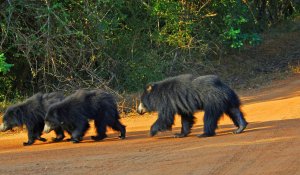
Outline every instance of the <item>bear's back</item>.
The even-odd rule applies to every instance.
[[[64,98],[64,97],[63,93],[57,92],[50,92],[52,93],[47,93],[43,94],[42,99],[43,105],[46,110],[48,110],[49,106],[50,106],[55,103],[62,101]]]
[[[155,82],[154,84],[156,87],[156,91],[161,92],[168,93],[181,91],[181,92],[190,87],[191,85],[191,83],[194,78],[194,76],[190,74],[183,74],[173,77],[167,78],[161,81]]]
[[[42,107],[43,109],[42,102],[42,96],[43,94],[39,92],[28,98],[26,100],[19,104],[16,105],[19,106],[23,106],[23,109],[27,111],[31,111],[40,110]]]

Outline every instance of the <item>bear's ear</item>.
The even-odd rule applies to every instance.
[[[154,84],[148,84],[146,87],[146,91],[149,93],[153,90]]]
[[[152,84],[148,84],[146,87],[146,90],[149,94],[152,90],[153,92],[153,90],[156,86],[156,84],[150,83]]]

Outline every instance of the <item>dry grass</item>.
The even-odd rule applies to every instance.
[[[289,66],[293,73],[300,73],[300,61],[298,61],[298,63],[294,65],[291,65]]]

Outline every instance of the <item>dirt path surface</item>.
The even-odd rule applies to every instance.
[[[135,117],[122,119],[123,124],[127,125],[128,137],[124,140],[117,140],[117,134],[109,130],[109,138],[100,142],[92,142],[89,137],[94,134],[94,129],[90,130],[82,143],[74,144],[66,142],[58,143],[48,143],[37,142],[34,146],[23,147],[21,142],[26,141],[26,133],[10,134],[0,134],[0,174],[118,174],[151,174],[155,175],[162,174],[170,174],[174,175],[187,174],[202,175],[200,174],[219,175],[249,174],[258,175],[274,174],[291,175],[300,174],[300,75],[295,75],[287,80],[278,82],[273,86],[258,90],[250,95],[241,95],[244,103],[243,109],[250,124],[245,133],[237,135],[232,134],[234,127],[226,115],[220,122],[220,126],[215,137],[198,139],[195,135],[202,132],[202,113],[197,113],[198,122],[189,137],[180,139],[172,138],[172,134],[179,130],[180,119],[176,118],[176,124],[172,132],[161,133],[157,136],[152,138],[148,136],[149,128],[156,118],[156,114],[142,117]],[[54,133],[44,136],[50,140]]]

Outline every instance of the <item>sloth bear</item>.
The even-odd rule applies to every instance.
[[[67,97],[62,101],[58,103],[53,104],[49,109],[46,115],[44,132],[49,132],[57,127],[61,127],[71,135],[70,142],[77,143],[81,141],[85,133],[89,127],[89,119],[93,119],[95,127],[97,132],[97,136],[92,136],[91,138],[96,141],[101,140],[107,137],[106,132],[106,127],[108,126],[115,130],[120,131],[120,135],[119,138],[124,139],[126,131],[125,126],[120,123],[119,119],[120,119],[115,99],[112,95],[108,93],[101,90],[77,90],[76,92]]]
[[[28,133],[28,142],[23,143],[24,146],[31,145],[36,141],[34,140],[39,140],[44,142],[47,140],[41,137],[44,126],[44,120],[46,112],[51,104],[61,101],[64,97],[62,93],[57,92],[48,93],[44,94],[40,93],[35,94],[23,102],[21,103],[10,106],[6,111],[3,117],[3,122],[0,127],[0,131],[6,131],[13,128],[13,127],[25,125],[27,129]],[[52,141],[61,141],[65,137],[63,129],[59,127],[55,129],[56,137]]]
[[[185,74],[177,76],[168,78],[161,81],[148,84],[145,89],[141,97],[141,102],[139,105],[137,112],[140,114],[153,111],[158,111],[158,118],[151,127],[150,134],[152,136],[156,135],[158,131],[162,131],[171,130],[174,122],[174,115],[177,114],[181,115],[181,125],[182,123],[181,133],[175,134],[175,137],[180,138],[188,135],[194,123],[194,113],[198,110],[204,110],[204,133],[196,136],[201,137],[205,137],[214,136],[218,121],[223,114],[224,113],[228,115],[238,129],[233,132],[236,134],[241,133],[246,127],[248,123],[246,121],[240,109],[241,104],[239,98],[235,92],[221,81],[216,75],[210,75],[195,77],[189,74]]]

